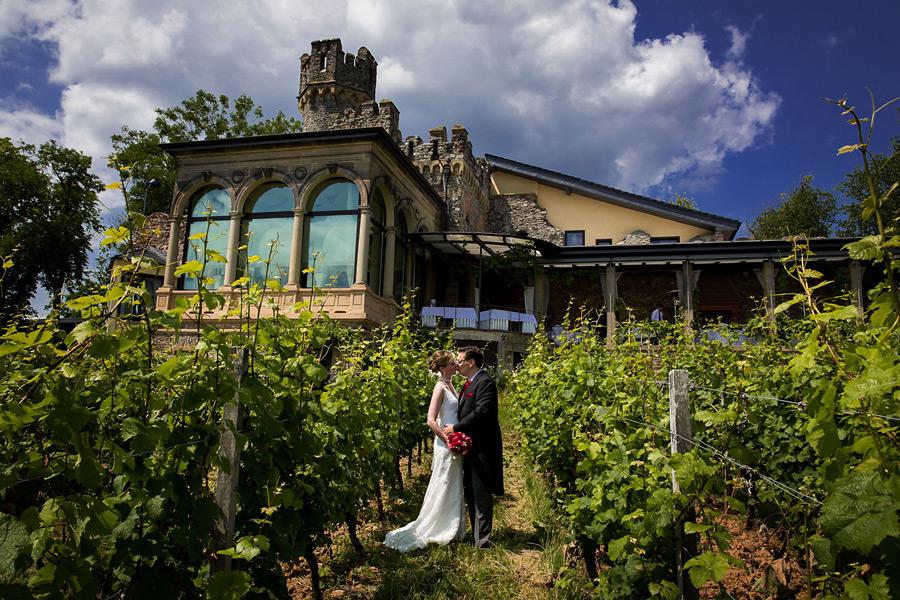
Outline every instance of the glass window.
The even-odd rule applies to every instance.
[[[565,231],[566,241],[566,246],[584,246],[585,234],[584,230],[578,231]]]
[[[229,215],[230,197],[224,189],[207,187],[195,192],[190,201],[190,214],[187,225],[184,261],[206,262],[203,276],[214,280],[207,288],[216,289],[224,284],[229,228]],[[182,289],[191,290],[198,290],[198,278],[186,275],[183,279]],[[196,234],[204,234],[205,238],[189,239]],[[206,253],[204,257],[204,240]]]
[[[293,215],[294,197],[290,189],[282,183],[267,183],[256,189],[247,201],[242,222],[240,261],[241,276],[250,277],[250,283],[262,286],[266,280],[277,280],[283,285],[287,283],[293,230]]]
[[[680,240],[680,236],[665,236],[663,237],[650,237],[650,244],[678,243]]]
[[[408,227],[405,214],[400,211],[397,221],[395,240],[395,245],[394,266],[393,297],[397,302],[401,302],[403,294],[406,288],[405,276],[406,272],[407,252],[407,245],[405,240],[405,236],[408,232]]]
[[[381,189],[377,188],[373,196],[372,205],[372,213],[370,221],[369,242],[369,251],[367,275],[367,283],[376,294],[383,295],[383,268],[385,245],[385,233],[384,226],[385,204]]]
[[[303,282],[304,287],[350,287],[355,281],[355,272],[358,220],[359,190],[352,182],[341,179],[334,179],[321,183],[312,194],[312,208],[305,223],[304,233],[305,247],[303,263],[305,270],[312,270],[304,275]]]

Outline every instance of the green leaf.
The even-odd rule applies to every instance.
[[[12,574],[15,570],[15,561],[21,547],[28,545],[30,541],[27,527],[12,515],[0,513],[0,575],[5,575]]]
[[[207,598],[211,600],[238,600],[244,596],[250,589],[250,585],[251,579],[249,574],[241,571],[227,571],[218,573],[210,579],[207,589]]]
[[[858,317],[859,313],[857,307],[853,305],[848,305],[831,311],[810,315],[811,320],[823,321],[842,320],[850,320]]]
[[[685,563],[684,567],[688,570],[691,581],[695,588],[700,588],[709,580],[716,582],[720,581],[730,567],[732,562],[725,553],[707,553],[694,558]]]
[[[95,489],[100,486],[103,480],[102,476],[103,470],[99,463],[89,448],[81,453],[76,465],[76,478],[81,484],[90,489]]]
[[[657,596],[665,600],[677,600],[680,595],[680,590],[676,584],[668,581],[662,581],[658,582],[651,582],[648,587],[649,591],[655,596]]]
[[[891,600],[891,593],[887,576],[879,574],[873,574],[869,586],[860,578],[855,578],[848,580],[845,586],[845,592],[849,595],[852,600]]]
[[[700,524],[692,522],[684,522],[684,532],[687,534],[691,534],[704,532],[710,529],[713,525],[705,524]]]
[[[105,237],[101,242],[101,246],[119,243],[126,241],[130,234],[129,228],[122,226],[115,228],[111,228],[104,231]]]
[[[619,560],[624,552],[626,546],[628,545],[630,536],[628,535],[611,541],[608,545],[608,555],[612,561]]]
[[[186,262],[177,268],[176,267],[175,274],[177,276],[187,274],[194,276],[198,275],[203,269],[203,264],[196,260],[192,260]]]
[[[882,245],[883,240],[881,235],[870,235],[857,241],[846,244],[843,249],[847,250],[851,259],[858,260],[881,261],[883,256]]]

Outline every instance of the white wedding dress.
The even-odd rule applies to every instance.
[[[435,436],[431,478],[428,485],[420,512],[416,520],[399,529],[389,532],[384,542],[386,546],[404,552],[424,548],[430,541],[444,546],[454,540],[461,541],[465,535],[466,519],[463,486],[462,457],[454,455],[440,438]],[[444,385],[444,396],[438,418],[438,423],[441,427],[457,423],[458,397],[448,386]]]

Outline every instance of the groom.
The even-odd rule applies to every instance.
[[[496,385],[490,376],[482,370],[484,358],[480,348],[469,346],[459,349],[457,358],[458,374],[468,379],[459,394],[458,423],[444,427],[444,433],[449,434],[455,431],[467,434],[472,440],[472,445],[463,462],[465,496],[476,547],[485,548],[490,545],[493,513],[493,495],[504,494],[503,477],[502,442],[498,413],[498,399]]]

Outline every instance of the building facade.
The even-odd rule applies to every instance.
[[[339,39],[313,41],[310,53],[302,55],[298,107],[304,118],[303,133],[162,145],[177,164],[177,183],[171,207],[163,282],[156,294],[156,308],[172,308],[179,297],[194,295],[198,279],[182,272],[205,262],[201,276],[229,299],[241,295],[240,284],[268,281],[280,308],[318,300],[333,319],[367,327],[394,322],[403,295],[414,291],[415,307],[426,312],[437,307],[474,309],[474,319],[443,318],[430,321],[464,328],[456,336],[495,346],[501,362],[509,362],[509,353],[523,350],[533,323],[553,327],[573,302],[604,315],[610,337],[624,308],[642,319],[662,303],[670,320],[681,309],[690,321],[698,310],[728,321],[745,320],[758,303],[774,308],[776,262],[791,250],[788,242],[733,241],[740,222],[663,202],[497,156],[476,157],[465,127],[434,127],[425,138],[400,135],[398,108],[388,100],[376,101],[377,62],[366,48],[345,54]],[[859,290],[861,273],[839,249],[842,242],[817,241],[821,259],[839,262]],[[497,259],[515,249],[531,253],[514,277],[495,277]],[[482,313],[493,310],[530,316],[517,331],[499,318],[481,320]],[[227,322],[227,305],[214,314]]]

